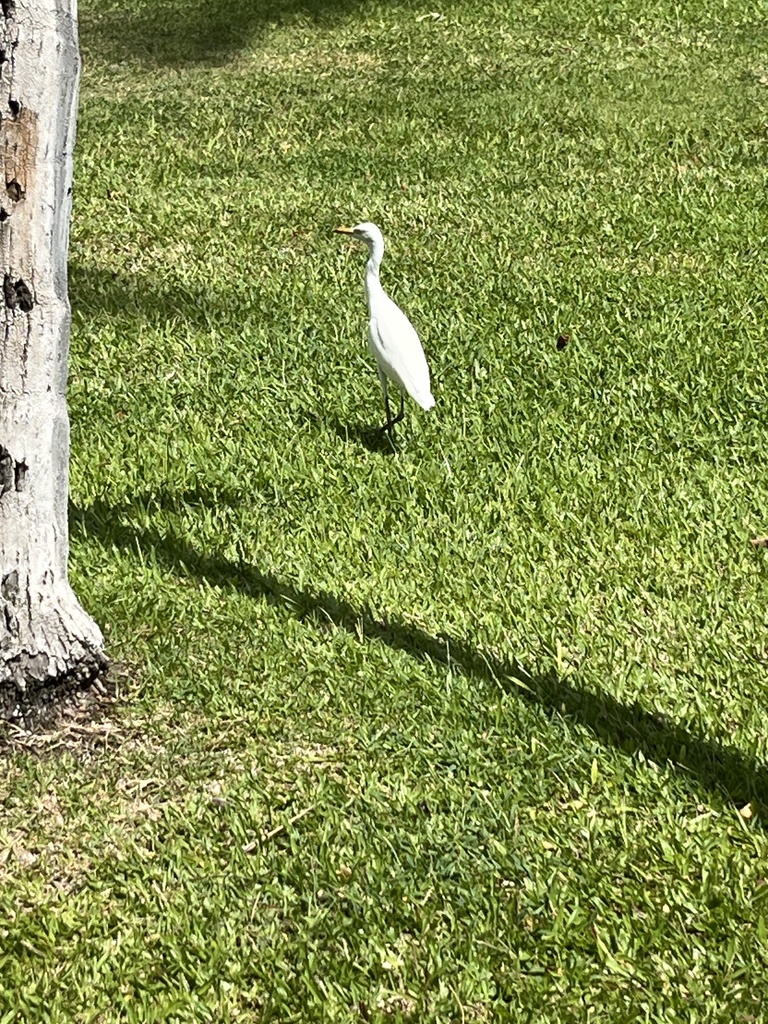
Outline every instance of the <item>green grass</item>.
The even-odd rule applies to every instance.
[[[0,1022],[100,1022],[729,1022],[768,1021],[767,553],[749,541],[768,532],[766,317],[768,32],[761,3],[579,0],[572,4],[453,0],[441,6],[317,1],[234,5],[85,1],[80,12],[84,60],[71,257],[72,581],[105,632],[112,657],[130,666],[118,708],[94,730],[51,737],[45,758],[21,748],[4,755],[0,828]],[[334,225],[376,219],[388,240],[382,280],[419,328],[433,369],[437,407],[428,415],[410,405],[395,454],[373,434],[384,410],[364,341],[363,254],[332,234]]]

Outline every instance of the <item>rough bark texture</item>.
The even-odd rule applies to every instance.
[[[79,604],[67,581],[69,424],[65,400],[69,343],[70,315],[67,291],[67,258],[71,204],[72,163],[79,71],[75,0],[0,0],[0,156],[4,171],[0,183],[0,274],[3,278],[3,295],[0,301],[0,718],[31,718],[38,704],[98,677],[106,665],[100,631]]]

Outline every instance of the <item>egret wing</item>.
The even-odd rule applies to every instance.
[[[405,314],[388,296],[382,295],[371,312],[369,340],[372,352],[384,374],[402,388],[422,407],[427,408],[434,404],[431,394],[429,369],[419,337]]]

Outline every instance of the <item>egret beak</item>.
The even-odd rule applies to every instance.
[[[337,227],[333,232],[343,234],[345,235],[352,236],[354,233],[352,228],[345,227]]]

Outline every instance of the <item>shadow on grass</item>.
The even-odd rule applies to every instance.
[[[646,710],[637,702],[623,703],[606,692],[592,692],[557,676],[555,672],[531,673],[514,660],[501,659],[486,653],[465,639],[447,634],[430,635],[419,627],[394,619],[382,619],[363,606],[357,607],[327,592],[303,590],[245,563],[202,553],[174,535],[125,524],[124,517],[155,505],[172,511],[197,505],[212,506],[240,500],[236,495],[215,494],[199,488],[177,494],[164,493],[116,507],[101,501],[86,509],[69,508],[73,534],[94,538],[106,546],[145,551],[172,572],[180,572],[287,609],[301,621],[326,626],[330,622],[354,636],[376,640],[419,660],[442,665],[515,695],[521,699],[567,717],[588,728],[603,743],[632,755],[640,751],[651,761],[684,770],[692,782],[705,791],[718,793],[739,807],[751,800],[768,805],[768,768],[734,747],[702,737],[695,728]]]
[[[196,327],[205,328],[216,324],[224,311],[231,308],[232,296],[211,289],[195,291],[180,284],[147,275],[129,274],[72,260],[69,265],[69,296],[74,316],[92,323],[97,318],[127,317],[137,324],[144,323],[159,326],[178,320]]]
[[[144,276],[127,274],[107,268],[72,262],[69,269],[69,294],[76,325],[81,321],[91,325],[98,320],[114,322],[123,319],[130,322],[132,328],[141,323],[163,327],[177,321],[201,330],[217,329],[223,314],[230,312],[233,297],[211,290],[196,292],[174,282],[170,283]],[[301,418],[315,430],[327,430],[348,444],[356,444],[377,455],[390,456],[397,454],[399,441],[407,436],[408,425],[404,422],[396,433],[394,446],[385,433],[374,424],[383,420],[384,412],[378,405],[380,394],[375,371],[370,369],[371,391],[378,403],[370,408],[371,422],[346,422],[315,411],[309,403]],[[289,335],[293,327],[288,321],[283,325],[276,310],[270,317],[274,327],[281,326]],[[264,354],[252,347],[243,357],[257,362]],[[239,300],[243,309],[249,308],[246,297]],[[258,301],[254,294],[250,299],[254,304]]]
[[[89,0],[80,7],[80,32],[83,51],[111,62],[131,60],[146,64],[178,65],[193,63],[221,63],[247,46],[270,26],[297,17],[316,22],[329,22],[349,14],[359,6],[358,0],[239,0],[235,4],[228,0],[131,0],[129,4],[106,3]]]
[[[344,442],[360,445],[372,453],[391,456],[397,454],[398,439],[396,434],[394,441],[391,441],[387,433],[380,428],[359,422],[349,423],[338,421],[329,421],[329,428]]]

